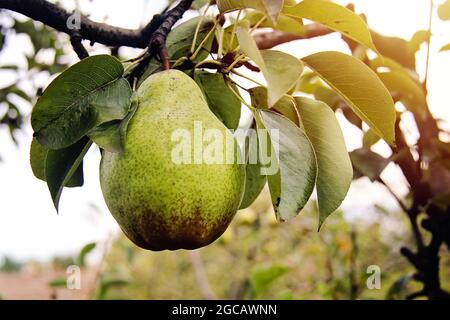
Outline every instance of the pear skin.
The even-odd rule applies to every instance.
[[[129,239],[142,248],[157,251],[161,250],[194,249],[207,245],[215,240],[225,231],[239,207],[244,190],[245,168],[238,160],[240,156],[237,144],[231,133],[216,117],[210,110],[200,89],[192,79],[181,71],[169,70],[152,75],[144,81],[137,91],[138,107],[129,124],[122,154],[103,152],[100,167],[100,182],[105,201],[111,213]],[[223,142],[216,140],[223,151],[223,161],[205,161],[204,157],[199,160],[199,144],[194,142],[194,126],[200,124],[205,137],[208,130],[222,136]],[[205,152],[211,149],[211,140],[200,141],[201,149]],[[184,133],[184,139],[180,139],[175,132]],[[177,150],[181,156],[177,158]]]

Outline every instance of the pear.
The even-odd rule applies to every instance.
[[[225,231],[238,209],[243,196],[245,176],[245,168],[238,160],[240,156],[236,141],[231,133],[216,117],[210,110],[200,89],[192,79],[181,71],[169,70],[152,75],[143,82],[137,91],[138,107],[128,126],[127,134],[124,143],[124,153],[120,154],[103,151],[100,167],[100,182],[105,201],[110,211],[128,238],[140,247],[154,251],[184,249],[195,249],[209,244],[215,240]],[[212,139],[198,140],[198,134],[194,129],[200,125],[205,138],[208,132],[214,132],[211,136],[217,137],[219,132],[222,139],[215,139],[215,148],[211,149]],[[211,152],[213,161],[204,156],[198,156],[213,150],[218,152],[223,149],[222,161],[217,161],[220,157]],[[187,155],[181,152],[179,158],[176,150],[187,151]]]

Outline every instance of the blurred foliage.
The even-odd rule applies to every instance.
[[[24,36],[29,39],[31,49],[23,53],[23,58],[18,56],[16,60],[17,64],[0,65],[0,75],[8,74],[8,78],[15,79],[12,83],[0,88],[0,128],[4,127],[9,130],[11,138],[16,142],[15,135],[16,130],[21,128],[31,108],[32,104],[43,89],[37,86],[32,79],[42,73],[46,73],[47,77],[60,72],[67,68],[68,63],[64,61],[65,52],[63,51],[62,39],[68,40],[62,37],[50,28],[40,23],[27,19],[20,19],[10,13],[2,11],[0,15],[1,26],[0,27],[0,54],[4,54],[3,49],[5,51],[14,46],[13,42],[19,38]],[[24,102],[27,107],[26,109],[20,107]]]
[[[415,283],[403,277],[414,270],[399,253],[395,243],[401,244],[411,242],[407,237],[407,222],[401,213],[388,213],[379,209],[377,222],[355,221],[348,223],[340,212],[332,215],[319,234],[316,230],[317,224],[314,204],[305,209],[301,216],[288,223],[278,224],[275,219],[266,190],[249,209],[241,210],[223,236],[210,246],[198,250],[204,265],[205,275],[214,294],[221,299],[385,299],[402,299],[419,286]],[[103,299],[203,299],[202,286],[197,277],[188,251],[149,252],[138,248],[122,235],[113,245],[104,261],[103,272],[109,279],[123,280],[106,288],[100,283],[96,297]],[[367,290],[366,282],[369,276],[366,271],[371,264],[381,267],[381,290]],[[444,286],[450,286],[450,260],[447,254],[442,267]]]
[[[0,272],[10,273],[11,272],[19,272],[21,271],[23,266],[22,263],[16,260],[11,257],[7,256],[5,256],[0,264]]]

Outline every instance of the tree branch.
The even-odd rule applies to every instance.
[[[173,27],[174,23],[180,19],[184,12],[188,10],[194,0],[181,0],[177,6],[170,10],[161,14],[155,15],[151,21],[144,27],[140,29],[129,29],[117,27],[104,23],[95,22],[80,14],[77,18],[79,19],[79,24],[77,29],[81,38],[113,47],[127,46],[138,48],[156,47],[160,50],[160,44],[167,36],[168,31]],[[58,31],[71,35],[72,33],[71,26],[68,26],[68,21],[74,18],[77,13],[71,13],[50,2],[43,0],[0,0],[0,9],[7,9],[24,15],[36,21],[39,21],[48,26]],[[269,49],[277,45],[295,40],[308,39],[332,33],[333,31],[319,24],[313,24],[305,25],[305,35],[301,36],[295,35],[280,31],[266,32],[260,33],[255,35],[255,39],[260,49]],[[149,40],[154,32],[157,34],[150,45]]]
[[[165,70],[169,69],[169,57],[167,51],[166,45],[166,41],[167,37],[173,26],[183,15],[191,6],[194,0],[181,0],[174,8],[168,11],[165,15],[164,21],[160,24],[158,28],[152,33],[148,47],[151,54],[158,54],[163,64]]]
[[[86,49],[83,45],[82,42],[82,38],[78,30],[73,30],[72,34],[70,36],[70,41],[73,48],[80,60],[81,60],[89,56],[89,54]]]
[[[116,27],[103,23],[95,22],[82,15],[79,15],[79,24],[77,28],[82,38],[109,46],[126,46],[140,48],[146,48],[151,34],[158,28],[162,21],[163,15],[155,15],[151,22],[141,29],[134,30]],[[71,35],[72,31],[72,26],[68,25],[68,21],[75,18],[74,14],[67,11],[45,0],[0,0],[0,8],[10,10],[24,15],[34,20],[39,21],[50,27],[58,31]]]
[[[305,25],[305,35],[297,35],[288,33],[281,31],[274,31],[266,32],[255,34],[254,38],[257,44],[260,49],[268,49],[272,48],[277,45],[295,40],[308,39],[317,37],[329,34],[334,32],[333,30],[329,29],[324,26],[320,24],[313,23],[311,24]]]
[[[181,0],[175,7],[162,15],[161,22],[151,35],[145,52],[141,56],[136,66],[131,72],[130,78],[138,77],[142,75],[151,58],[155,56],[159,57],[163,65],[164,70],[168,70],[170,67],[169,54],[166,45],[166,39],[173,26],[192,5],[193,0]]]

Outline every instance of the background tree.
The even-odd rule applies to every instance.
[[[311,147],[318,161],[310,166],[319,169],[313,175],[318,192],[321,224],[338,206],[348,190],[346,163],[328,163],[324,158],[345,159],[344,153],[334,131],[334,120],[320,102],[324,102],[335,111],[340,110],[351,123],[364,132],[363,147],[350,153],[355,178],[366,176],[375,182],[385,185],[396,199],[410,221],[416,244],[414,249],[402,248],[401,252],[417,270],[413,278],[423,284],[423,289],[413,294],[409,298],[449,299],[449,294],[441,288],[439,276],[439,253],[443,246],[450,247],[450,175],[448,134],[430,112],[427,102],[427,76],[421,83],[416,72],[415,54],[422,43],[428,44],[428,59],[432,34],[432,12],[436,9],[431,1],[429,30],[417,32],[410,41],[380,35],[370,30],[362,18],[352,12],[352,6],[345,8],[326,1],[274,1],[271,6],[262,1],[190,1],[182,0],[171,5],[140,30],[129,30],[91,21],[87,16],[76,16],[47,1],[35,0],[0,0],[0,8],[9,9],[1,14],[9,16],[9,25],[2,27],[0,46],[7,40],[9,32],[28,33],[35,51],[28,59],[28,74],[46,71],[52,74],[66,69],[67,65],[58,60],[65,54],[57,45],[58,35],[47,27],[69,35],[71,44],[80,59],[86,59],[78,71],[89,73],[86,60],[108,68],[118,62],[105,56],[91,57],[82,43],[83,39],[110,47],[112,55],[117,55],[118,47],[125,46],[144,49],[139,56],[123,63],[124,69],[111,79],[118,83],[125,79],[133,90],[150,74],[169,68],[177,68],[194,77],[204,91],[211,109],[230,128],[235,130],[240,114],[240,101],[253,111],[257,126],[285,128],[292,139],[306,134],[312,145],[299,145],[297,150],[279,147],[288,156],[300,161],[300,150]],[[114,129],[130,117],[123,115],[88,128],[79,126],[70,136],[58,134],[57,126],[47,133],[34,127],[36,138],[33,169],[37,177],[47,180],[56,207],[63,187],[83,184],[81,160],[91,139],[103,149],[120,149],[120,137]],[[314,185],[301,186],[297,183],[308,177],[283,175],[290,169],[282,167],[279,182],[268,179],[277,218],[285,220],[298,212],[309,197]],[[333,32],[339,32],[353,53],[353,57],[333,52],[322,52],[298,60],[277,51],[261,51],[289,41],[318,37]],[[23,117],[14,102],[14,95],[30,101],[41,94],[42,88],[35,88],[36,93],[23,91],[19,82],[0,90],[0,100],[7,108],[0,123],[9,127],[12,137],[23,122]],[[401,200],[380,177],[381,172],[393,160],[400,168],[408,183],[410,197]],[[262,72],[267,82],[267,88],[257,82],[255,88],[243,88],[235,78],[246,77],[237,68],[246,68],[255,72]],[[401,125],[403,113],[412,113],[421,137],[413,144],[408,144]],[[193,4],[202,8],[200,17],[189,21],[170,32],[175,24]],[[222,86],[221,93],[238,98],[237,107],[225,110],[223,99],[211,93],[214,78],[214,87]],[[381,138],[391,146],[392,155],[387,159],[372,151],[371,146]],[[47,64],[37,62],[38,51],[53,47],[55,60]],[[44,166],[54,161],[56,172],[42,174],[42,156],[35,156],[42,146],[45,154]],[[42,99],[33,112],[43,117],[54,101]],[[122,111],[130,115],[131,90],[123,89]],[[440,19],[449,20],[450,1],[437,8]],[[9,11],[18,12],[45,25],[37,25],[33,21],[19,22]],[[249,204],[259,192],[266,181],[265,177],[255,184],[252,197],[247,193]],[[48,98],[63,89],[55,80],[53,92],[46,90]],[[251,101],[246,101],[237,90],[238,86],[250,94]],[[69,148],[68,158],[55,157],[62,148]],[[313,96],[315,100],[296,97],[299,92]],[[213,18],[206,14],[218,7],[219,13]],[[298,191],[281,197],[281,189]],[[400,105],[394,115],[393,101]],[[74,19],[76,28],[71,28],[68,22]],[[311,24],[303,25],[303,19],[313,20]],[[274,116],[267,108],[286,117]],[[15,71],[16,66],[2,66]],[[73,102],[83,105],[82,99]],[[48,141],[48,137],[56,137],[54,141]],[[320,144],[324,137],[328,144]],[[293,201],[300,206],[292,208]],[[302,72],[305,65],[310,71]],[[256,32],[260,28],[272,29]],[[326,189],[331,185],[333,193]],[[363,126],[363,120],[370,128]]]

